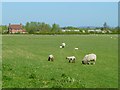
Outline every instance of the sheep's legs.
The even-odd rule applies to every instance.
[[[69,62],[70,64],[70,59]]]
[[[48,61],[50,61],[50,57],[49,56]]]
[[[53,61],[53,58],[50,60]]]
[[[73,60],[72,63],[75,63],[75,60]]]
[[[89,65],[90,63],[91,62],[86,63]]]

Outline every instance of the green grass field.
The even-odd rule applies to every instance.
[[[3,73],[3,88],[117,88],[118,86],[118,36],[116,35],[62,35],[50,35],[52,36],[46,35],[45,36],[39,35],[4,35],[2,38],[2,56],[3,60],[2,62],[3,70],[2,75]],[[84,56],[90,53],[95,53],[97,56],[97,60],[95,65],[82,65],[81,62]],[[70,56],[72,55],[76,56],[76,62],[74,63],[68,63],[68,60],[66,60],[66,56]],[[51,62],[47,61],[48,57],[49,54],[53,54],[55,58],[54,62]],[[60,49],[59,46],[62,42],[66,42],[66,46],[64,49]],[[74,50],[75,46],[79,48],[79,50]]]

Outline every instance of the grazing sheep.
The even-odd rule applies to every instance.
[[[54,60],[54,56],[51,54],[50,56],[49,54],[48,61],[53,61]]]
[[[64,43],[62,43],[61,47],[62,45],[62,48],[64,48],[66,44]]]
[[[69,56],[65,58],[69,60],[69,64],[70,62],[75,63],[76,58],[74,57],[76,56]]]
[[[78,50],[78,48],[75,48],[75,50]]]
[[[95,54],[88,54],[87,56],[86,54],[82,61],[82,64],[95,64],[96,60],[96,58],[97,58]]]

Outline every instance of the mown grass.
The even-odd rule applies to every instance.
[[[22,35],[24,36],[16,35],[17,36],[11,35],[4,35],[3,38],[3,46],[2,50],[3,56],[2,54],[3,59],[2,64],[3,62],[3,88],[117,88],[118,86],[118,39],[117,35],[59,35],[61,36],[53,35],[47,35],[43,36],[35,35]],[[95,53],[97,56],[97,60],[95,65],[81,65],[82,58],[89,53]],[[64,58],[71,55],[73,55],[77,57],[76,63],[68,63],[68,61]],[[54,62],[48,62],[47,59],[49,54],[53,54],[55,58]],[[62,42],[66,42],[66,46],[64,49],[60,49],[59,46]],[[79,48],[79,50],[74,50],[75,46]]]

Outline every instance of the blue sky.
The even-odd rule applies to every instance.
[[[0,26],[2,23],[2,3],[0,1]]]
[[[66,26],[78,26],[76,27],[83,26],[102,26],[104,22],[107,22],[108,25],[112,27],[117,26],[118,24],[118,3],[116,2],[3,2],[2,5],[2,24],[6,24],[7,25],[10,23],[21,23],[25,24],[27,22],[34,21],[39,22],[43,22],[47,23],[51,25],[54,23],[56,23],[60,25],[61,27]]]
[[[0,0],[3,2],[119,2],[119,0]]]

